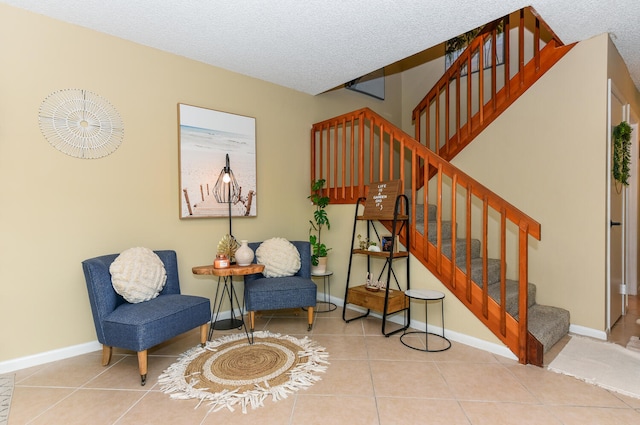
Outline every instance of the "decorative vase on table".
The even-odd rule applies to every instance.
[[[248,240],[241,240],[241,246],[236,250],[235,255],[236,262],[238,266],[247,266],[251,264],[254,258],[254,253],[252,249],[248,245]]]

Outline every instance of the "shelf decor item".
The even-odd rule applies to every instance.
[[[360,234],[357,235],[359,249],[363,250],[367,250],[370,246],[375,245],[376,245],[376,242],[373,242],[368,239],[370,238],[364,238],[364,240]]]
[[[393,246],[393,252],[396,253],[399,251],[399,239],[397,234],[393,239],[391,235],[382,235],[381,238],[382,251],[385,252],[391,252]]]
[[[367,291],[376,292],[380,289],[372,274],[373,273],[367,272],[367,277],[365,281],[365,288]]]

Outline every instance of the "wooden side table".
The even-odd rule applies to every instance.
[[[192,273],[196,275],[212,275],[218,277],[218,283],[212,308],[212,312],[208,340],[211,340],[214,329],[225,330],[243,327],[249,341],[251,343],[242,313],[243,311],[234,288],[232,276],[242,276],[257,273],[261,273],[264,269],[264,265],[256,264],[252,264],[248,266],[241,266],[235,265],[225,268],[216,268],[212,265],[198,266],[192,268]],[[222,302],[225,299],[227,294],[230,302],[230,309],[231,319],[218,320]],[[235,308],[236,306],[240,312],[240,316],[236,319]],[[223,284],[220,286],[221,280]]]

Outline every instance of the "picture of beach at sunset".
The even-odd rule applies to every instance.
[[[228,217],[230,204],[217,202],[213,193],[214,186],[222,169],[225,167],[226,155],[229,155],[230,167],[240,187],[240,199],[231,206],[232,217],[249,216],[256,217],[256,153],[255,118],[242,116],[183,104],[179,104],[180,182],[181,218],[210,217]]]

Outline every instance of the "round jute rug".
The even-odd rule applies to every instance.
[[[240,405],[244,413],[248,407],[256,408],[263,405],[267,398],[277,401],[302,388],[306,388],[321,379],[316,373],[325,371],[328,363],[326,350],[307,338],[299,339],[287,335],[283,336],[266,332],[254,332],[254,344],[249,344],[244,333],[229,335],[207,343],[205,347],[198,346],[182,354],[158,379],[163,392],[170,394],[172,398],[183,399],[195,398],[208,403],[214,412],[225,407],[233,411],[235,405]]]

